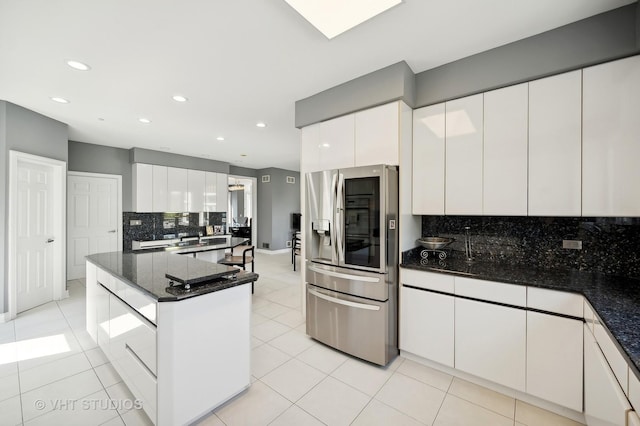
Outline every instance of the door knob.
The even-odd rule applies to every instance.
[[[50,238],[48,240],[47,238],[47,243],[51,243],[54,242],[54,239]]]
[[[109,230],[108,233],[114,233],[118,232],[114,229],[115,230]]]

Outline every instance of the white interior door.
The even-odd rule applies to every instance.
[[[17,311],[21,312],[53,300],[54,290],[54,266],[53,257],[56,238],[62,237],[55,234],[52,217],[54,172],[51,166],[18,160],[17,165],[17,186],[16,199],[18,214],[16,218],[16,279]]]
[[[69,173],[67,179],[67,245],[68,249],[67,260],[67,280],[85,277],[85,255],[119,250],[121,238],[120,187],[119,176]]]

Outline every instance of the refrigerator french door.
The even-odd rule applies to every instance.
[[[398,175],[395,166],[378,165],[310,173],[306,175],[307,189],[305,231],[306,235],[307,335],[343,351],[378,364],[385,365],[397,354],[397,244],[396,224],[398,211]]]

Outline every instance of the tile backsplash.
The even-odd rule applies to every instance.
[[[200,213],[147,213],[123,212],[123,250],[131,250],[133,240],[159,240],[171,238],[178,238],[184,236],[195,236],[206,234],[206,225],[213,225],[223,234],[226,230],[226,212]]]
[[[464,237],[465,227],[469,226],[474,257],[480,260],[500,261],[545,268],[566,268],[640,278],[640,218],[539,217],[498,217],[476,216],[422,216],[422,236],[436,236],[451,237],[455,239],[450,248],[456,255],[458,251],[464,255]],[[582,250],[563,249],[563,240],[574,240],[582,242]]]

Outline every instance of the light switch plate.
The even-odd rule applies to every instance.
[[[578,240],[563,240],[563,248],[566,249],[572,249],[581,250],[582,248],[582,241]]]

